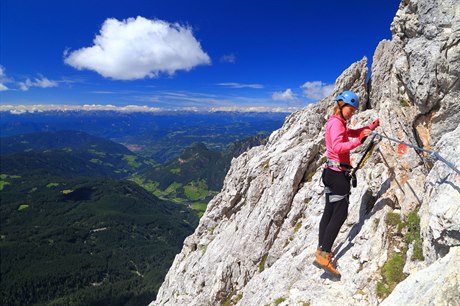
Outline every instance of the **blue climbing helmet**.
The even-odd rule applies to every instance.
[[[343,92],[337,95],[335,99],[336,101],[340,101],[341,100],[346,104],[348,104],[357,109],[359,108],[359,99],[357,95],[354,92],[350,91],[343,91]]]

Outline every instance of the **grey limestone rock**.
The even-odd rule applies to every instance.
[[[232,305],[269,305],[276,302],[281,305],[387,305],[453,305],[460,300],[459,282],[460,210],[460,175],[446,165],[412,149],[400,154],[396,143],[383,139],[362,169],[358,171],[358,186],[352,190],[348,217],[339,234],[334,249],[342,279],[338,282],[329,278],[312,264],[317,243],[318,226],[324,204],[324,192],[320,180],[325,156],[324,139],[324,125],[332,110],[335,95],[343,90],[354,90],[362,101],[359,113],[348,123],[352,128],[368,124],[378,117],[381,121],[380,133],[428,149],[433,149],[460,169],[459,90],[460,60],[460,2],[456,0],[403,0],[392,24],[393,39],[378,44],[373,59],[370,81],[366,83],[368,73],[366,57],[353,64],[337,78],[333,95],[290,115],[279,130],[272,133],[266,145],[253,148],[233,160],[222,190],[209,204],[194,234],[188,237],[169,271],[153,305],[217,305],[227,302]],[[381,270],[395,257],[404,259],[403,280],[388,297],[377,290],[377,286],[387,286]],[[417,227],[405,225],[414,213],[420,218],[420,234],[423,257],[413,260],[417,242],[406,242],[408,234],[417,234]],[[362,145],[352,152],[352,160],[355,164],[365,149]],[[389,216],[400,218],[399,225],[389,222]]]

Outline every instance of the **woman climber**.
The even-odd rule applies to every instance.
[[[314,263],[314,265],[337,277],[341,276],[333,261],[333,254],[331,251],[333,244],[343,224],[347,217],[348,211],[350,188],[350,173],[352,169],[350,159],[350,151],[363,143],[368,135],[379,126],[379,119],[375,120],[372,124],[358,129],[351,129],[347,127],[347,122],[353,116],[359,105],[359,100],[356,94],[351,91],[345,91],[337,95],[335,99],[337,103],[334,109],[334,114],[330,116],[326,124],[326,129],[325,136],[327,155],[327,161],[323,170],[322,179],[325,186],[326,202],[324,210],[319,227],[319,242]],[[349,141],[349,137],[356,138]]]

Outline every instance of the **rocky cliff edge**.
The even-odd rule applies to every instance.
[[[332,95],[289,116],[282,127],[271,135],[267,144],[252,149],[233,160],[222,190],[210,203],[194,234],[187,238],[181,253],[177,255],[153,305],[460,305],[460,176],[443,163],[411,149],[404,154],[398,154],[397,145],[384,139],[358,174],[358,186],[352,190],[348,217],[336,241],[334,248],[342,281],[333,281],[312,265],[317,244],[318,226],[324,204],[324,193],[320,178],[325,157],[324,126],[334,104],[333,97],[342,90],[353,90],[361,97],[363,107],[349,125],[361,126],[378,117],[382,120],[378,132],[424,148],[435,150],[460,169],[460,3],[455,0],[403,0],[391,26],[393,37],[391,41],[383,41],[376,47],[369,82],[366,57],[354,63],[338,78]],[[365,145],[353,151],[352,158],[356,162],[362,154]]]

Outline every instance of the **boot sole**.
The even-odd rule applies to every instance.
[[[320,269],[321,269],[329,275],[333,277],[338,278],[340,281],[341,275],[342,274],[336,274],[332,272],[325,267],[321,265],[315,260],[313,263],[314,266]]]

